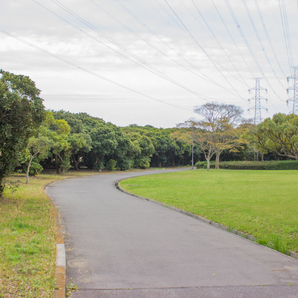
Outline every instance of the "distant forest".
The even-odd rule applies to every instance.
[[[126,127],[119,127],[100,118],[93,117],[85,113],[72,113],[61,110],[62,111],[47,111],[46,119],[39,129],[39,131],[36,136],[37,138],[43,135],[52,135],[53,142],[50,146],[47,159],[44,156],[36,157],[31,166],[31,174],[35,171],[39,171],[43,168],[57,168],[58,172],[72,168],[77,170],[81,168],[86,168],[94,170],[127,170],[131,168],[166,167],[187,166],[192,164],[192,143],[186,140],[177,138],[177,133],[182,129],[178,128],[156,128],[150,125],[140,126],[133,124]],[[230,152],[227,150],[221,154],[221,160],[253,160],[254,156],[253,150],[249,146],[245,146],[238,152]],[[194,144],[193,152],[194,162],[206,160],[198,145]]]
[[[156,128],[150,125],[140,126],[133,124],[126,127],[119,127],[100,118],[93,117],[85,113],[72,113],[61,110],[62,111],[47,111],[46,118],[36,133],[35,138],[47,137],[53,141],[50,141],[47,154],[38,154],[32,161],[30,173],[39,172],[44,168],[56,168],[58,172],[62,172],[71,168],[78,170],[84,168],[95,170],[127,170],[131,168],[166,167],[187,166],[192,164],[192,145],[189,141],[177,138],[177,133],[182,129],[178,128]],[[249,160],[253,159],[253,152],[247,145],[240,152],[231,152],[227,151],[222,153],[221,160]],[[204,155],[198,146],[194,144],[193,152],[194,162],[206,160]],[[31,147],[31,155],[34,155],[34,144]]]

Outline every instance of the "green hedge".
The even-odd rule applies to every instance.
[[[221,170],[222,169],[228,169],[249,170],[298,170],[298,161],[296,160],[286,160],[284,161],[232,161],[220,162],[219,166]],[[197,162],[195,165],[197,169],[202,168],[206,169],[207,167],[207,162],[205,161],[203,162]],[[210,164],[210,168],[215,168],[215,161],[211,161]]]

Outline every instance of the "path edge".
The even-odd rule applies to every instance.
[[[208,219],[203,217],[189,212],[172,206],[161,202],[134,194],[127,191],[122,188],[119,183],[124,180],[126,180],[132,178],[131,176],[130,178],[126,178],[119,180],[115,182],[115,187],[122,192],[127,194],[138,198],[144,200],[149,201],[156,204],[170,209],[186,215],[199,220],[206,223],[214,226],[218,228],[232,233],[247,239],[256,243],[258,243],[257,238],[253,236],[243,232],[233,229],[221,224]],[[284,255],[294,258],[298,260],[298,253],[296,253],[292,251],[287,250],[285,255],[279,251],[273,250]],[[266,247],[270,249],[272,249],[271,247],[265,246]]]
[[[61,180],[53,181],[43,186],[43,189],[45,194],[49,200],[52,206],[52,213],[54,217],[55,221],[56,243],[56,260],[55,279],[54,298],[65,298],[66,294],[66,254],[65,245],[63,237],[63,231],[59,212],[50,196],[45,192],[46,188],[52,184],[53,184]]]

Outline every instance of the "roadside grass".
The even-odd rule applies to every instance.
[[[0,199],[0,297],[53,297],[54,293],[55,277],[56,247],[55,223],[51,203],[43,190],[43,186],[51,182],[65,178],[93,174],[90,172],[70,172],[64,176],[53,174],[44,174],[34,177],[30,177],[30,184],[25,184],[26,180],[25,175],[13,175],[7,179],[11,185],[17,184],[17,187],[6,187],[3,199]]]
[[[288,250],[298,252],[298,171],[263,171],[219,170],[195,170],[182,172],[169,173],[133,178],[121,181],[119,186],[131,193],[156,200],[222,224],[228,227],[254,236],[260,244],[265,245],[284,253]]]

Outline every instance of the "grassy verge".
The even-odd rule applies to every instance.
[[[7,188],[4,194],[4,198],[0,200],[0,297],[53,297],[53,293],[55,281],[54,275],[55,273],[56,249],[55,226],[51,203],[43,191],[43,186],[48,183],[57,180],[66,178],[66,176],[61,176],[53,174],[42,175],[36,177],[30,178],[30,184],[26,184],[26,179],[24,175],[11,176],[8,180],[19,185],[16,189]],[[90,173],[67,173],[67,176],[90,175]]]
[[[120,185],[127,191],[145,197],[150,198],[204,217],[232,228],[257,237],[259,243],[272,247],[284,253],[287,249],[298,253],[298,171],[263,171],[205,170],[186,171],[186,172],[170,173],[140,177],[121,181]]]

